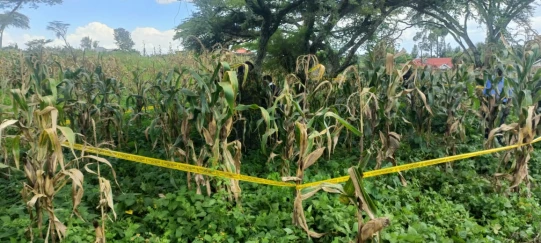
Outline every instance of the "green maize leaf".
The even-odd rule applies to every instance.
[[[19,107],[24,111],[28,111],[28,105],[26,102],[26,100],[20,89],[12,89],[11,91],[13,98],[15,102],[13,104],[15,113],[16,111],[17,113],[17,108],[19,108]]]
[[[358,179],[359,187],[360,187],[363,197],[368,205],[368,207],[375,215],[377,212],[377,208],[375,204],[369,195],[366,191],[364,187],[362,175],[362,169],[357,167],[356,166],[355,171],[356,176]]]
[[[358,136],[362,136],[362,134],[358,129],[353,126],[348,122],[335,113],[333,112],[326,112],[324,116],[325,118],[328,117],[332,117],[334,118],[354,134]]]
[[[222,88],[224,92],[226,100],[231,110],[231,112],[235,110],[235,94],[232,86],[231,83],[224,82],[220,82],[219,84]]]
[[[75,134],[71,128],[70,127],[58,126],[57,127],[66,138],[70,144],[71,145],[73,145],[75,142]]]
[[[245,111],[250,109],[255,110],[261,108],[260,106],[259,108],[259,106],[255,104],[249,105],[244,105],[240,104],[235,107],[236,112],[237,111]]]
[[[519,98],[520,106],[523,107],[527,107],[532,105],[533,104],[531,91],[529,90],[521,90],[519,94]]]
[[[266,154],[267,153],[266,148],[267,142],[269,137],[277,131],[276,129],[269,129],[262,135],[261,148],[264,154]]]

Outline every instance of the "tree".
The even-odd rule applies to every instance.
[[[372,41],[376,38],[386,39],[397,33],[395,24],[386,21],[387,17],[394,15],[406,3],[413,0],[400,1],[360,0],[356,1],[344,0],[333,1],[329,0],[319,1],[295,0],[284,1],[272,0],[267,1],[255,0],[245,0],[245,4],[238,0],[203,0],[195,2],[199,10],[191,18],[177,27],[177,39],[182,38],[184,43],[190,40],[191,48],[201,44],[191,37],[197,37],[203,45],[230,42],[244,43],[249,42],[254,43],[257,54],[255,62],[256,74],[261,70],[263,61],[267,55],[273,59],[277,59],[275,63],[283,63],[285,69],[293,67],[289,63],[300,55],[311,54],[317,54],[325,60],[320,59],[321,63],[325,64],[330,75],[334,75],[342,71],[349,66],[357,62],[359,48],[367,42]]]
[[[52,5],[60,4],[64,1],[62,0],[1,0],[0,3],[0,9],[10,9],[10,12],[15,12],[19,10],[22,6],[26,4],[30,6],[32,8],[37,8],[39,4],[43,4]]]
[[[211,48],[217,44],[221,44],[227,46],[254,40],[258,37],[258,33],[253,29],[260,26],[261,20],[247,10],[243,1],[207,0],[200,0],[193,3],[198,10],[193,13],[191,17],[176,27],[174,39],[181,41],[185,49],[200,52],[204,49]]]
[[[50,39],[35,39],[37,40],[32,40],[25,43],[29,51],[41,51],[44,47],[47,44],[52,42],[52,40]]]
[[[0,0],[0,9],[8,9],[4,14],[0,14],[0,49],[2,46],[3,33],[5,29],[11,26],[12,27],[27,29],[29,28],[29,21],[28,17],[18,12],[21,7],[26,4],[33,8],[37,8],[39,4],[45,4],[50,5],[61,4],[64,0]]]
[[[419,50],[417,45],[415,44],[412,49],[411,54],[412,58],[417,58],[419,54]]]
[[[93,41],[92,44],[93,49],[94,49],[98,48],[99,44],[99,41]]]
[[[7,28],[12,27],[24,29],[28,29],[30,28],[29,23],[29,18],[23,14],[16,12],[11,13],[9,12],[5,12],[4,14],[0,14],[0,48],[2,48],[2,44],[4,31]]]
[[[53,21],[48,23],[47,30],[54,32],[56,37],[63,40],[67,49],[69,50],[72,56],[75,65],[76,63],[77,65],[77,59],[73,49],[69,43],[67,39],[67,31],[70,25],[71,24],[64,23],[61,21]]]
[[[130,51],[134,48],[133,47],[135,44],[132,39],[129,31],[128,31],[123,28],[118,28],[114,30],[114,36],[116,43],[120,50],[126,51]]]
[[[534,0],[449,0],[443,1],[422,0],[418,1],[412,1],[405,5],[411,9],[410,18],[412,24],[417,24],[421,26],[431,26],[447,29],[451,35],[478,68],[484,65],[481,55],[481,51],[477,49],[475,44],[468,33],[468,21],[476,21],[484,26],[487,32],[486,44],[490,46],[497,44],[500,36],[506,33],[507,27],[512,21],[517,22],[522,25],[529,25],[529,18],[532,14]]]
[[[93,43],[91,38],[87,36],[81,39],[81,48],[84,50],[88,50],[92,49],[92,45]]]

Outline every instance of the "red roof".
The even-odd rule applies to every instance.
[[[251,51],[244,48],[240,48],[236,50],[235,49],[235,53],[242,54],[247,54],[251,52]]]
[[[427,65],[432,67],[433,68],[439,68],[437,69],[446,68],[451,68],[453,67],[452,58],[428,58],[421,60],[422,59],[417,59],[413,60],[413,62],[414,64],[419,66],[423,66],[423,67]],[[446,65],[447,67],[443,66]]]

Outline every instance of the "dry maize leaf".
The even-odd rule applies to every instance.
[[[302,203],[302,197],[300,196],[300,192],[298,192],[294,203],[294,215],[293,213],[294,221],[295,223],[307,232],[308,235],[313,238],[319,238],[323,236],[325,234],[318,233],[310,230],[307,224]]]
[[[101,227],[97,221],[94,221],[93,226],[94,224],[95,234],[96,239],[95,239],[94,243],[105,243],[105,240],[103,228]]]
[[[268,164],[271,160],[274,161],[274,158],[280,154],[276,154],[272,152],[271,153],[267,161]]]
[[[57,234],[61,240],[63,238],[66,236],[67,226],[66,226],[61,222],[59,220],[55,215],[54,219],[54,223]]]
[[[213,116],[211,121],[208,125],[208,131],[210,134],[210,136],[214,138],[217,132],[217,126],[216,121]]]
[[[528,175],[528,162],[530,159],[530,155],[528,152],[525,157],[522,158],[520,157],[516,159],[518,160],[516,168],[514,172],[513,179],[511,185],[509,189],[517,187]]]
[[[44,178],[45,172],[42,170],[37,170],[36,173],[36,184],[34,188],[36,189],[37,188],[41,188],[44,183]]]
[[[86,171],[92,174],[98,175],[97,174],[97,173],[89,168],[89,166],[95,164],[93,163],[87,163],[84,168],[85,168]]]
[[[203,128],[203,133],[205,140],[207,144],[207,145],[212,146],[214,145],[214,141],[213,137],[214,138],[206,128]]]
[[[362,226],[362,228],[360,234],[361,242],[363,242],[367,240],[372,238],[374,234],[378,233],[380,231],[384,228],[390,225],[390,221],[388,218],[384,217],[385,218],[376,218],[371,220]]]
[[[337,143],[338,145],[339,135],[344,126],[339,126],[333,133],[332,137],[333,141],[332,150],[333,152],[336,148]]]
[[[387,159],[388,158],[393,158],[393,156],[396,150],[399,148],[401,136],[398,134],[394,132],[390,132],[389,134],[388,147],[385,155]]]
[[[177,148],[177,152],[181,158],[182,157],[185,158],[186,156],[186,152],[183,150],[179,148]]]
[[[1,123],[3,124],[0,124],[0,145],[1,147],[2,135],[2,131],[6,128],[12,125],[13,125],[19,121],[17,120],[6,120]]]
[[[29,185],[33,187],[36,182],[36,172],[33,167],[30,161],[27,161],[27,162],[24,167],[24,171],[27,179],[28,179],[31,184],[32,185]]]
[[[305,200],[311,197],[316,193],[322,189],[327,192],[340,194],[344,193],[344,189],[343,189],[342,185],[338,184],[324,183],[319,184],[319,185],[301,189],[302,200]]]
[[[460,122],[460,120],[456,120],[451,126],[449,129],[449,134],[453,134],[454,133],[458,130],[458,126]]]
[[[285,182],[289,181],[293,181],[297,182],[298,181],[302,181],[302,179],[298,177],[292,176],[287,176],[289,177],[284,177],[280,178],[283,179],[281,180]]]
[[[431,109],[429,104],[427,102],[425,94],[420,90],[417,87],[416,89],[423,102],[425,106],[425,107],[430,114],[433,115],[433,113]]]
[[[325,66],[321,64],[317,64],[308,71],[310,79],[318,81],[322,79],[325,72]]]
[[[387,75],[391,75],[394,69],[394,55],[390,53],[387,53],[386,58],[385,66],[386,72]]]
[[[76,169],[71,169],[64,171],[64,174],[69,176],[72,180],[74,184],[75,185],[81,188],[83,187],[84,176],[80,170]]]
[[[72,186],[72,199],[73,207],[72,212],[80,218],[83,219],[81,215],[79,214],[78,209],[77,209],[81,202],[83,197],[84,191],[82,187],[77,187],[75,183],[73,183]]]
[[[227,139],[227,138],[230,134],[232,130],[233,118],[231,117],[228,119],[227,119],[225,123],[222,127],[222,132],[221,137],[223,140]]]
[[[322,155],[325,149],[326,148],[322,147],[311,153],[304,159],[303,166],[303,170],[305,170],[307,169],[317,161]]]
[[[116,213],[114,209],[113,197],[112,190],[109,180],[108,180],[104,178],[100,177],[101,185],[100,191],[103,193],[107,202],[108,207],[112,210],[115,220],[116,218]]]
[[[46,195],[42,194],[35,194],[31,199],[31,200],[27,202],[27,206],[30,207],[34,207],[34,206],[38,199],[42,197],[46,197]]]
[[[51,197],[53,196],[55,191],[54,188],[53,180],[47,175],[45,175],[44,188],[45,195],[49,196],[47,197]]]
[[[299,148],[300,152],[299,155],[303,158],[306,152],[307,146],[308,146],[308,142],[307,140],[308,138],[306,125],[302,123],[298,122],[295,123],[299,131]]]

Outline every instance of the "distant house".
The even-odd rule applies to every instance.
[[[112,50],[101,47],[97,47],[93,49],[95,50],[94,51],[101,53],[102,52],[108,52],[112,51]]]
[[[240,49],[236,49],[234,52],[235,54],[242,55],[249,55],[253,53],[249,50],[244,48],[238,48]]]
[[[419,58],[413,60],[413,63],[418,66],[423,67],[428,66],[434,69],[445,70],[453,68],[452,58],[425,58],[421,59]]]

